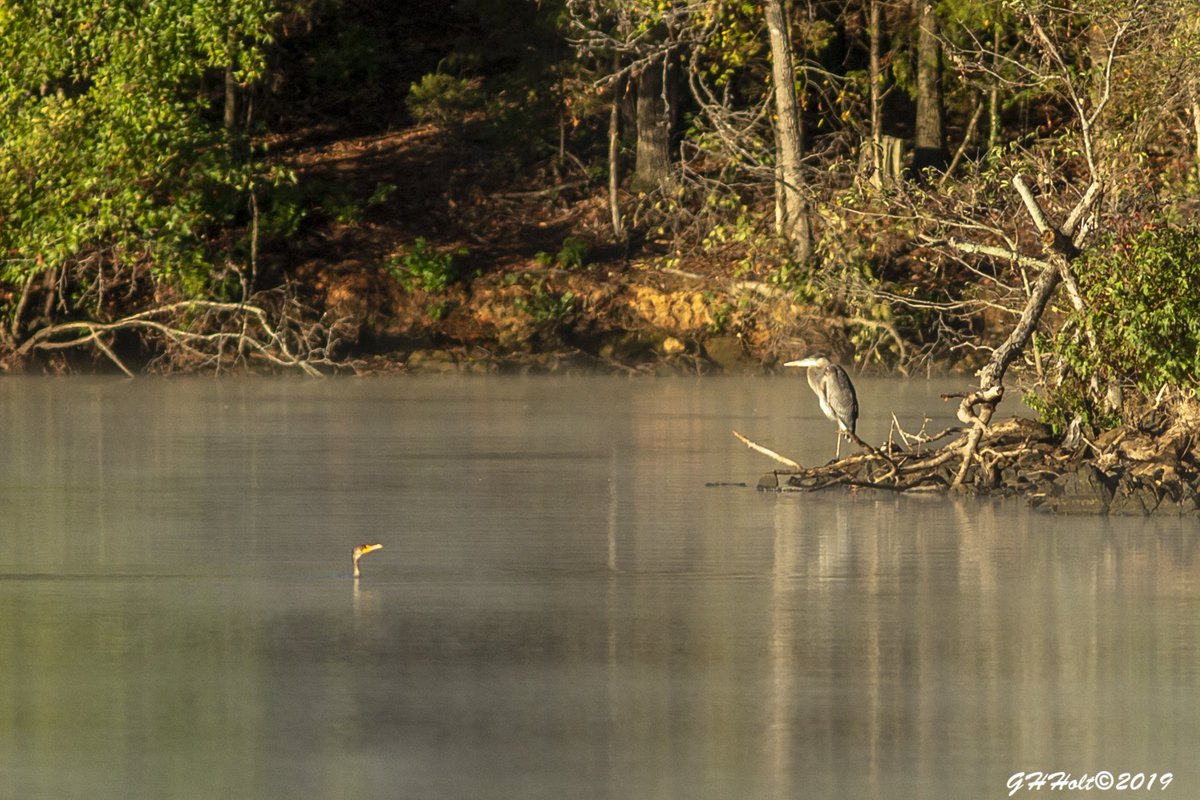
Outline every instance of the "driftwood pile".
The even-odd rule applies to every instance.
[[[1047,425],[1028,419],[1015,417],[989,424],[972,447],[970,430],[956,427],[934,435],[906,434],[895,424],[888,442],[878,449],[854,436],[862,451],[821,466],[805,467],[733,432],[746,445],[786,465],[761,477],[757,488],[766,491],[813,491],[837,486],[909,492],[959,492],[1023,496],[1041,510],[1064,513],[1200,516],[1200,432],[1191,426],[1173,425],[1153,433],[1121,427],[1091,438],[1076,433],[1059,440]],[[947,443],[935,447],[935,442],[949,438]]]

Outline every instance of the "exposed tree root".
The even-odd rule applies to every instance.
[[[307,319],[303,309],[287,296],[263,294],[255,298],[257,303],[236,303],[190,300],[161,305],[111,321],[79,320],[50,325],[36,330],[15,349],[14,356],[23,360],[36,351],[55,351],[93,347],[126,375],[134,376],[128,357],[118,354],[132,348],[113,346],[118,336],[137,336],[141,341],[136,353],[151,353],[146,369],[176,372],[211,371],[258,366],[273,369],[295,369],[312,376],[321,375],[320,367],[332,368],[353,366],[333,359],[333,352],[347,334],[337,322],[329,325]]]

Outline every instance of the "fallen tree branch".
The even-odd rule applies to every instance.
[[[864,452],[850,455],[833,461],[822,467],[806,468],[797,462],[751,440],[734,430],[733,435],[750,448],[767,456],[790,468],[797,477],[802,478],[824,475],[837,475],[848,472],[856,473],[863,467],[875,463],[882,463],[887,471],[871,478],[876,481],[886,481],[895,477],[898,472],[898,466],[894,460],[882,451],[868,443],[851,431],[839,432],[851,439],[862,448]]]
[[[756,443],[734,430],[733,435],[751,449],[767,456],[795,470],[803,470],[804,468],[798,463],[770,449]]]
[[[119,369],[128,375],[134,374],[105,340],[106,336],[125,331],[155,334],[169,347],[176,347],[195,359],[219,364],[224,355],[226,345],[234,345],[235,359],[250,353],[275,366],[299,370],[310,376],[321,375],[314,363],[329,363],[327,358],[315,357],[313,343],[289,328],[289,321],[284,314],[275,322],[265,308],[255,304],[189,300],[151,308],[111,322],[87,320],[67,322],[44,327],[31,334],[14,352],[19,357],[24,357],[36,350],[60,350],[93,345]],[[310,324],[309,333],[320,326]]]
[[[1075,207],[1070,213],[1063,227],[1063,234],[1072,238],[1075,245],[1080,247],[1081,243],[1075,239],[1076,234],[1083,230],[1080,226],[1086,215],[1092,208],[1099,197],[1102,186],[1099,181],[1093,180]]]
[[[949,238],[944,241],[951,247],[964,253],[986,255],[991,257],[1004,259],[1019,266],[1043,269],[1049,264],[1044,260],[1022,254],[1012,250],[996,246],[970,242]]]
[[[907,348],[902,338],[893,324],[885,321],[871,319],[861,316],[845,317],[845,324],[881,330],[889,336],[896,345],[899,362],[902,364],[907,357]],[[907,372],[901,366],[900,371],[907,377]]]
[[[98,333],[93,332],[90,337],[97,347],[103,353],[128,377],[133,377],[134,375],[116,355],[105,343]]]
[[[901,492],[951,490],[959,486],[970,486],[980,489],[995,488],[1002,472],[1008,470],[1027,475],[1039,475],[1048,470],[1049,444],[1054,438],[1048,426],[1029,419],[1013,418],[964,430],[951,428],[937,434],[938,438],[957,431],[960,435],[940,447],[898,451],[893,447],[877,449],[854,437],[865,450],[817,467],[803,467],[795,461],[752,441],[734,430],[734,436],[751,448],[787,466],[788,470],[776,470],[763,476],[759,483],[759,489],[813,491],[837,486],[880,489]],[[962,458],[969,448],[970,458]]]
[[[1012,183],[1025,205],[1027,210],[1039,233],[1044,233],[1051,228],[1042,208],[1034,197],[1030,188],[1022,176],[1018,175],[1012,178]]]
[[[926,434],[925,429],[930,421],[928,417],[925,418],[919,431],[912,433],[905,431],[894,413],[892,413],[892,423],[889,433],[889,443],[892,439],[891,432],[898,433],[905,446],[910,449],[914,449],[914,444],[919,447],[939,440],[953,433],[961,433],[961,428],[957,427],[946,428],[935,434]]]
[[[507,199],[528,199],[546,196],[553,196],[567,190],[587,185],[591,179],[579,179],[581,180],[570,181],[545,188],[536,190],[512,192],[504,192],[496,193],[492,196]]]

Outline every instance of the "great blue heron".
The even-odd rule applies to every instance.
[[[383,544],[364,544],[355,547],[352,552],[353,576],[358,579],[361,575],[359,565],[359,560],[362,556],[383,548]]]
[[[811,356],[807,358],[784,363],[787,367],[807,367],[807,382],[817,397],[821,410],[828,419],[836,423],[838,427],[836,457],[840,459],[840,447],[844,432],[855,434],[858,414],[858,403],[855,389],[847,373],[841,366],[832,363],[824,356]]]

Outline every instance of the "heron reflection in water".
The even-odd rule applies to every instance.
[[[367,554],[383,548],[383,544],[365,544],[354,547],[352,553],[353,577],[358,578],[361,576],[359,561],[361,557]]]
[[[807,367],[807,382],[817,397],[821,410],[828,419],[836,423],[838,427],[836,457],[840,459],[840,447],[843,436],[847,434],[856,435],[856,425],[858,414],[858,403],[855,389],[847,373],[841,366],[831,363],[825,356],[811,356],[806,358],[784,363],[790,367]]]

